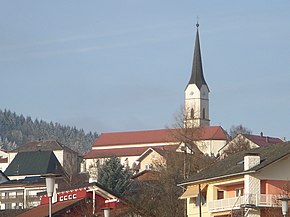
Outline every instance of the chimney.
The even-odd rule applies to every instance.
[[[246,153],[244,157],[244,171],[248,170],[259,164],[260,164],[260,157],[258,153]]]
[[[261,131],[260,136],[263,137],[263,132],[262,133]]]
[[[266,143],[269,143],[269,137],[267,135],[266,139]]]

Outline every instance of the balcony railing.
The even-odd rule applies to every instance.
[[[7,196],[0,196],[0,202],[3,203],[23,203],[24,199],[24,196],[22,195],[11,195]],[[40,197],[35,195],[27,195],[26,197],[26,201],[29,202],[36,202],[40,201]]]
[[[40,197],[35,195],[27,195],[26,200],[29,202],[38,202],[39,201],[40,203]]]
[[[238,209],[243,206],[254,207],[271,207],[278,206],[279,204],[279,200],[278,202],[279,195],[261,194],[248,194],[243,196],[230,198],[223,199],[211,201],[208,202],[208,211],[211,212],[215,212],[231,210]]]

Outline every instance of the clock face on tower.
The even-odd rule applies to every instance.
[[[191,96],[195,94],[194,93],[192,90],[190,93]]]

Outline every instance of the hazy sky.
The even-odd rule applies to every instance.
[[[25,116],[72,125],[87,130],[100,132],[152,129],[162,128],[173,123],[175,114],[179,112],[184,100],[184,90],[190,77],[196,28],[196,17],[199,16],[201,45],[205,78],[210,88],[210,113],[211,125],[221,125],[227,130],[233,125],[242,124],[256,133],[263,131],[265,135],[269,135],[290,138],[290,1],[250,0],[238,1],[154,0],[58,1],[21,0],[17,1],[0,1],[0,109],[9,109]]]

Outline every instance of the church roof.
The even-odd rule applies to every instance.
[[[155,143],[167,143],[172,142],[176,143],[180,142],[180,138],[176,136],[181,129],[162,129],[158,130],[152,130],[138,131],[120,132],[102,133],[93,145],[93,147],[110,146],[126,145],[133,144],[152,144],[153,147]],[[207,126],[205,127],[198,128],[199,131],[197,140],[227,140],[227,135],[221,126]]]
[[[180,129],[162,129],[158,130],[134,131],[124,132],[120,132],[102,133],[92,146],[93,149],[87,154],[82,157],[87,159],[98,158],[103,158],[115,156],[121,157],[128,156],[139,156],[145,152],[148,148],[152,148],[160,150],[176,150],[179,146],[182,141],[178,136]],[[223,128],[219,126],[208,126],[206,127],[197,128],[198,133],[198,138],[195,140],[227,140],[227,135]],[[99,148],[94,150],[94,147]]]
[[[196,84],[199,89],[200,89],[202,85],[206,85],[208,87],[204,77],[203,72],[202,62],[200,45],[199,34],[198,28],[199,24],[197,24],[197,28],[195,44],[193,61],[192,70],[192,72],[188,85],[191,84]]]

